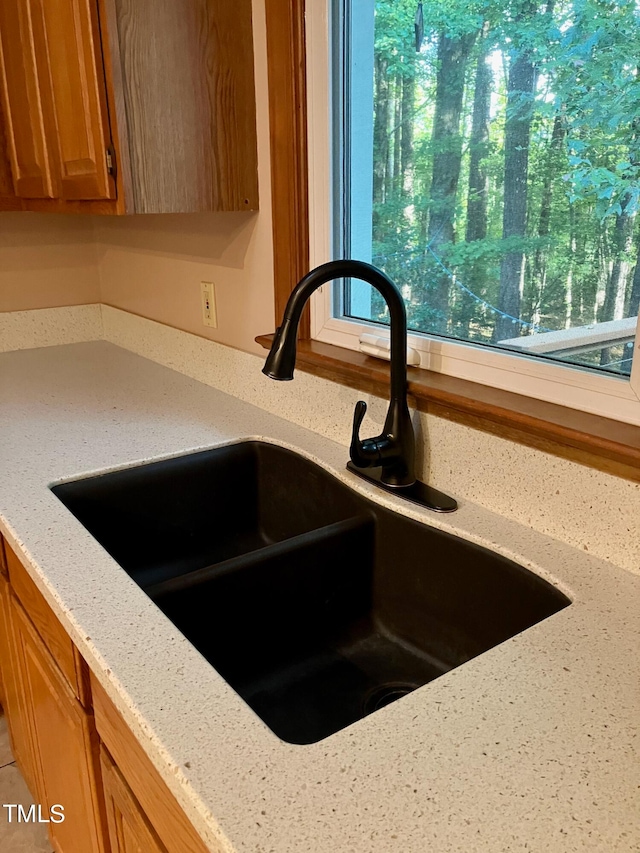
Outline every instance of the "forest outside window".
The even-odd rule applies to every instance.
[[[332,248],[315,246],[315,255],[362,258],[380,267],[402,288],[416,357],[421,365],[453,373],[464,361],[475,366],[460,374],[492,385],[491,369],[510,375],[532,378],[538,395],[541,380],[580,392],[571,406],[602,390],[606,400],[584,408],[639,423],[640,365],[633,362],[640,294],[640,4],[635,0],[516,0],[497,4],[487,0],[333,0],[328,41],[332,76],[333,224]],[[314,337],[356,348],[366,333],[385,335],[386,307],[376,292],[359,282],[339,282],[314,305]],[[561,402],[562,391],[557,388],[547,397]],[[490,372],[480,377],[478,363]]]

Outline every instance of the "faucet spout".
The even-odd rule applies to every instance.
[[[316,268],[303,277],[292,293],[286,306],[282,323],[277,331],[263,370],[271,379],[292,380],[295,361],[297,329],[304,306],[314,291],[327,282],[343,277],[357,278],[369,283],[379,291],[389,307],[391,333],[390,404],[382,433],[374,438],[359,441],[358,428],[367,406],[361,402],[361,415],[354,424],[354,438],[351,445],[351,460],[357,468],[382,467],[382,475],[385,483],[396,486],[405,486],[415,482],[415,441],[406,398],[406,383],[407,334],[406,313],[403,299],[395,284],[380,270],[370,264],[353,260],[342,260],[327,263]]]
[[[425,500],[419,499],[414,495],[425,488],[449,502],[446,506],[431,506],[441,511],[450,511],[457,507],[456,502],[416,480],[415,467],[415,438],[407,403],[407,322],[404,301],[397,287],[385,273],[370,264],[354,260],[337,260],[317,267],[302,278],[289,297],[281,324],[277,330],[262,372],[271,378],[279,380],[292,380],[295,365],[297,329],[304,306],[314,291],[326,283],[338,278],[355,278],[365,281],[377,289],[388,305],[390,317],[390,401],[382,432],[376,437],[360,440],[359,430],[366,411],[366,405],[363,401],[357,402],[354,414],[349,469],[390,491],[404,492],[408,498],[424,505],[431,505]],[[365,473],[368,468],[376,469],[377,473]],[[408,489],[412,490],[413,496],[409,495]]]

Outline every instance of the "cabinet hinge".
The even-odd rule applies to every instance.
[[[115,177],[116,173],[116,164],[115,151],[112,145],[109,145],[106,150],[106,160],[107,170],[109,174]]]

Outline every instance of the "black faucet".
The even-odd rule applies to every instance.
[[[353,260],[342,260],[326,263],[316,268],[303,277],[292,292],[286,306],[282,323],[276,331],[263,371],[268,377],[279,380],[292,380],[296,356],[297,329],[304,305],[315,290],[327,282],[344,277],[361,279],[375,287],[387,302],[390,315],[390,402],[382,433],[376,437],[360,440],[359,430],[367,408],[365,401],[359,401],[355,406],[350,454],[349,470],[386,490],[438,511],[448,512],[457,509],[457,504],[453,499],[417,480],[415,473],[415,438],[407,403],[407,322],[404,301],[397,287],[385,273],[370,264]]]

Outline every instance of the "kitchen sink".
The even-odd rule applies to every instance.
[[[475,544],[417,522],[369,501],[306,458],[266,442],[249,441],[54,486],[57,496],[257,714],[283,740],[300,745],[315,742],[361,719],[568,606],[571,601],[551,584],[516,563]]]

